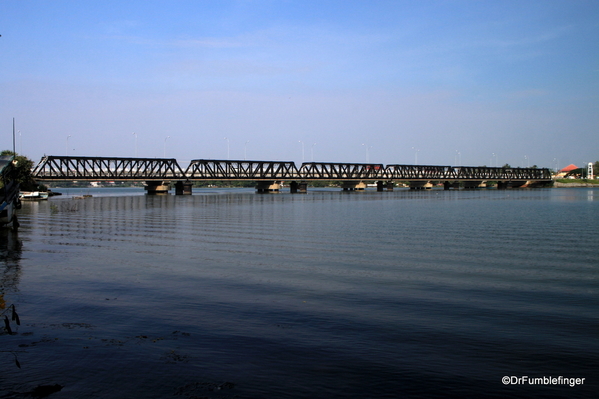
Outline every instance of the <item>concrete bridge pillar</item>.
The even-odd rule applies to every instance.
[[[260,193],[279,192],[281,187],[280,183],[275,181],[259,181],[256,186],[256,190],[259,194]]]
[[[290,192],[293,193],[307,193],[307,182],[299,182],[292,181],[290,184]]]
[[[175,184],[175,194],[178,195],[191,195],[192,193],[192,183],[188,181],[177,181]]]
[[[499,181],[497,184],[497,188],[499,189],[518,188],[519,188],[525,185],[526,181],[502,181],[504,182]]]
[[[147,181],[146,180],[144,189],[146,190],[147,194],[153,195],[156,194],[168,194],[168,192],[170,188],[170,182],[166,181]]]
[[[433,186],[432,183],[425,181],[409,181],[410,189],[422,190],[423,189],[432,189]]]
[[[465,189],[474,189],[478,188],[482,185],[482,181],[464,181],[463,184]]]
[[[455,181],[453,182],[447,181],[443,184],[444,186],[444,190],[448,190],[452,188],[455,189],[459,189],[460,187],[460,182]]]
[[[383,182],[385,181],[377,181],[377,191],[381,192],[385,189],[388,191],[393,191],[394,187],[394,185],[393,181]]]
[[[360,181],[344,181],[342,184],[343,191],[362,191],[366,189],[366,185],[364,182]]]

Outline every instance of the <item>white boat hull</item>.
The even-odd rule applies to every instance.
[[[20,200],[47,200],[49,196],[47,192],[42,192],[37,191],[33,192],[21,192],[19,196]]]

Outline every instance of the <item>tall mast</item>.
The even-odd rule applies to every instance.
[[[13,117],[13,149],[14,156],[16,156],[16,152],[15,133],[15,118]]]

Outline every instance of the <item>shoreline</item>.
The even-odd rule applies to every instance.
[[[554,182],[553,187],[556,188],[566,188],[587,187],[599,187],[599,184],[587,183],[582,183],[578,182],[572,183],[568,183]]]

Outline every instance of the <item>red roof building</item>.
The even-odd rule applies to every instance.
[[[580,168],[573,164],[571,164],[567,166],[559,171],[559,173],[563,173],[561,172],[567,173],[573,170],[578,169]]]
[[[573,171],[580,169],[580,168],[573,164],[571,164],[562,169],[557,173],[555,177],[558,178],[562,178],[566,177]]]

